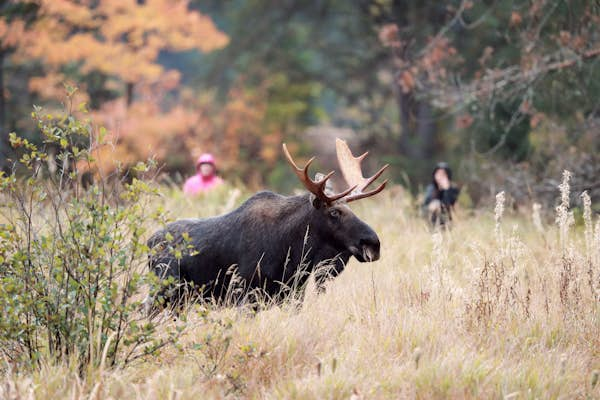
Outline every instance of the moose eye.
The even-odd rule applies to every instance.
[[[333,219],[338,219],[341,215],[340,211],[336,209],[331,209],[329,212],[329,216]]]

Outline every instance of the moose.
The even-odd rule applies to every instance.
[[[184,219],[173,222],[154,234],[147,243],[151,251],[149,263],[151,271],[162,279],[171,277],[170,281],[193,286],[203,298],[224,301],[234,282],[247,294],[251,290],[258,290],[271,298],[277,298],[293,287],[302,287],[311,272],[321,271],[326,266],[323,280],[341,274],[351,255],[361,262],[376,261],[380,256],[380,242],[376,233],[350,210],[348,203],[375,195],[385,188],[387,180],[373,190],[365,191],[386,169],[387,164],[369,178],[364,178],[360,164],[369,152],[355,158],[344,140],[336,139],[336,150],[341,172],[350,187],[337,194],[331,193],[328,183],[334,171],[324,176],[318,173],[314,181],[309,176],[308,169],[315,157],[311,158],[303,168],[298,168],[284,143],[283,150],[288,162],[308,193],[292,196],[285,196],[267,191],[256,193],[235,210],[224,215],[203,219]],[[164,289],[160,296],[167,304],[181,299],[181,290],[173,290],[173,284],[168,291]],[[175,251],[178,245],[183,251]]]

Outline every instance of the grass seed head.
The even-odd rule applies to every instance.
[[[496,195],[495,215],[494,220],[495,218],[495,236],[498,241],[500,241],[500,225],[504,211],[505,201],[505,193],[506,192],[502,191]]]

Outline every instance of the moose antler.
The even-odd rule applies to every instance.
[[[379,171],[369,178],[364,178],[361,167],[361,163],[368,153],[366,152],[357,158],[353,156],[346,142],[336,137],[336,151],[340,168],[345,179],[348,184],[356,188],[356,192],[345,198],[345,202],[349,202],[372,196],[382,191],[385,187],[388,181],[387,179],[378,187],[372,191],[364,192],[365,189],[371,184],[388,168],[389,164],[384,165]]]
[[[308,174],[308,168],[315,158],[314,156],[307,162],[304,168],[299,168],[292,158],[284,142],[283,149],[287,160],[292,167],[294,171],[307,190],[326,203],[329,204],[346,196],[356,189],[355,185],[340,193],[330,196],[325,193],[326,184],[328,179],[335,173],[332,171],[321,179],[317,181],[313,181]]]

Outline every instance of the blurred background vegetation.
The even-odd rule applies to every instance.
[[[0,162],[6,171],[13,167],[13,154],[7,142],[9,131],[39,142],[31,116],[32,104],[61,109],[66,87],[77,88],[75,113],[86,108],[96,124],[106,127],[97,134],[108,135],[112,144],[96,155],[104,172],[154,156],[162,166],[165,175],[176,181],[193,173],[194,158],[205,151],[216,155],[221,176],[253,189],[263,187],[288,191],[296,184],[281,154],[281,142],[288,142],[294,154],[319,155],[320,169],[333,169],[333,137],[348,139],[355,152],[370,150],[368,170],[388,161],[393,180],[416,192],[429,181],[433,164],[443,159],[451,164],[469,204],[479,204],[503,189],[512,194],[514,206],[554,202],[562,169],[573,171],[572,189],[575,196],[587,189],[596,200],[600,191],[600,2],[585,0],[450,0],[446,1],[386,0],[279,0],[178,1],[156,0],[68,0],[0,1],[0,131],[2,135]]]

